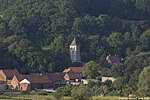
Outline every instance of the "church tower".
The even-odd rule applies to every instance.
[[[80,44],[76,41],[75,37],[70,46],[70,54],[72,63],[81,63],[80,50]]]

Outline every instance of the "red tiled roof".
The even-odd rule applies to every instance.
[[[121,60],[119,56],[117,55],[113,56],[109,55],[110,56],[107,56],[106,60],[111,61],[111,63],[116,63],[117,64],[121,63]]]
[[[73,72],[82,73],[83,71],[83,67],[69,67],[69,68],[64,70],[64,71],[62,72],[67,73],[72,70]]]
[[[6,76],[6,78],[13,78],[14,75],[19,75],[19,73],[16,69],[14,70],[2,70],[3,72]]]
[[[50,73],[44,74],[48,76],[49,80],[54,81],[52,82],[56,81],[60,81],[65,79],[64,78],[65,73],[60,73],[56,72],[58,73]]]

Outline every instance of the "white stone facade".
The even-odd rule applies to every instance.
[[[74,39],[70,46],[70,54],[72,63],[77,62],[81,62],[80,51],[80,45],[76,43],[76,40]]]

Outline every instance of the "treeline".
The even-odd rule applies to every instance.
[[[69,46],[75,36],[81,44],[81,56],[82,60],[85,64],[85,68],[89,69],[91,65],[93,68],[90,73],[85,71],[84,77],[96,78],[99,79],[100,77],[99,72],[101,72],[101,75],[108,76],[114,76],[117,80],[112,84],[109,82],[104,85],[100,84],[96,86],[92,87],[98,94],[105,91],[101,89],[104,87],[106,88],[105,93],[112,93],[116,95],[124,95],[130,92],[134,93],[137,91],[142,91],[139,89],[141,80],[139,75],[144,68],[150,65],[150,53],[142,53],[145,52],[149,52],[150,48],[150,19],[149,21],[150,1],[148,0],[94,0],[49,0],[0,0],[0,68],[7,69],[12,69],[17,68],[22,74],[35,73],[39,73],[61,71],[65,69],[71,63],[69,53]],[[110,54],[114,55],[116,54],[123,58],[122,64],[118,65],[111,65],[106,62],[105,57]]]
[[[149,0],[94,0],[63,0],[63,2],[60,0],[0,0],[0,16],[1,14],[0,23],[0,62],[1,68],[17,68],[21,73],[40,72],[48,72],[61,71],[70,64],[69,45],[75,36],[80,41],[81,45],[81,53],[82,61],[87,62],[93,60],[100,64],[103,68],[107,66],[104,62],[106,55],[111,54],[117,54],[124,58],[144,52],[148,52],[150,49],[150,24],[148,16],[149,14]]]
[[[69,2],[71,1],[71,6],[75,8],[76,12],[78,12],[78,14],[87,14],[87,13],[91,15],[99,16],[100,13],[104,13],[108,14],[112,16],[115,16],[120,17],[126,19],[131,19],[135,20],[142,19],[149,19],[150,11],[150,1],[148,0],[110,0],[94,0],[96,1],[88,0],[78,1],[80,0],[75,1],[71,0]],[[0,5],[0,11],[2,11],[6,9],[15,4],[15,5],[19,5],[24,4],[28,2],[28,4],[36,2],[39,2],[35,4],[37,4],[43,2],[45,2],[45,0],[39,1],[30,0],[26,1],[22,0],[0,0],[1,4]]]

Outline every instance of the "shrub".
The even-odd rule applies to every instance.
[[[2,91],[0,91],[0,95],[4,94],[4,92]]]
[[[10,87],[6,84],[3,85],[3,90],[8,90],[9,88]]]
[[[55,92],[53,95],[57,100],[59,100],[62,96],[62,94],[60,93]]]
[[[30,93],[31,95],[35,95],[37,92],[34,90],[33,89]]]
[[[89,81],[87,85],[88,88],[92,88],[95,84],[95,82],[91,81]]]
[[[85,86],[80,86],[76,88],[72,91],[71,98],[71,100],[90,100],[92,96],[91,93],[90,89],[89,91]]]
[[[61,98],[63,96],[71,96],[71,92],[73,88],[73,86],[69,84],[66,85],[62,87],[57,88],[55,94],[54,92],[54,97],[57,99]]]
[[[95,94],[95,96],[103,94],[103,88],[102,90],[101,86],[97,86],[95,85],[91,90],[94,96]]]
[[[27,91],[20,91],[20,94],[29,94],[29,92]]]
[[[47,95],[47,92],[43,91],[39,92],[36,93],[39,95]]]
[[[7,99],[7,97],[5,96],[0,96],[0,99]]]
[[[12,98],[12,94],[11,94],[7,96],[7,99],[11,99]]]

